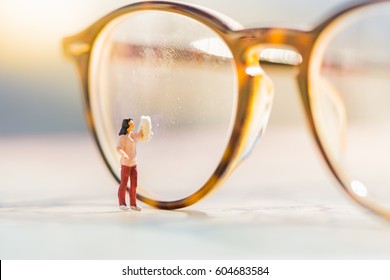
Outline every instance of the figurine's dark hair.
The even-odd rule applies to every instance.
[[[133,121],[133,119],[131,118],[127,119],[123,119],[122,124],[121,131],[120,129],[119,136],[122,135],[127,135],[128,132],[127,131],[129,127],[129,124],[127,124],[131,121]]]

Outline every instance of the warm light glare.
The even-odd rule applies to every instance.
[[[90,0],[86,1],[82,1],[70,0],[66,1],[60,0],[0,0],[0,32],[1,36],[0,41],[1,48],[0,59],[4,67],[21,67],[25,68],[38,66],[44,64],[51,63],[53,57],[59,58],[61,51],[61,42],[63,37],[81,30],[90,24],[98,15],[98,5],[92,5]]]
[[[76,28],[82,28],[81,24],[84,20],[82,15],[86,16],[87,12],[84,5],[78,5],[79,1],[71,0],[67,1],[59,0],[36,0],[32,1],[26,0],[2,0],[0,4],[2,21],[6,24],[6,30],[12,31],[14,37],[23,37],[32,38],[36,37],[40,38],[44,36],[51,36],[67,30],[70,32],[74,32]],[[88,24],[86,21],[85,26]]]

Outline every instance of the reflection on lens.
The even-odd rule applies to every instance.
[[[351,183],[351,187],[352,189],[358,196],[363,197],[367,196],[367,189],[363,183],[357,180],[353,180]]]
[[[390,174],[387,170],[390,164],[390,37],[388,33],[390,29],[390,3],[382,3],[354,11],[334,23],[331,27],[324,31],[315,48],[315,57],[311,66],[310,77],[311,84],[310,91],[314,114],[315,125],[319,132],[321,140],[326,152],[334,165],[339,167],[344,171],[339,176],[348,178],[348,187],[360,197],[365,197],[381,205],[390,209]]]
[[[236,77],[234,63],[229,49],[218,35],[209,28],[189,18],[172,13],[153,11],[146,11],[128,14],[112,22],[102,31],[95,44],[91,55],[90,93],[92,112],[101,146],[109,163],[115,170],[119,170],[119,158],[115,149],[122,119],[132,117],[137,126],[141,115],[151,116],[154,135],[149,143],[141,143],[137,144],[138,163],[139,193],[153,199],[169,201],[187,197],[203,186],[215,170],[224,152],[231,130],[236,91]]]

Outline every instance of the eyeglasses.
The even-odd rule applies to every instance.
[[[116,151],[117,135],[122,119],[130,117],[137,121],[142,114],[151,116],[155,135],[150,143],[138,146],[139,164],[139,178],[138,199],[152,206],[165,209],[174,209],[192,205],[216,189],[242,160],[248,156],[267,124],[273,99],[273,85],[266,73],[267,69],[284,67],[294,69],[309,127],[323,157],[336,179],[352,199],[380,215],[390,218],[390,141],[390,21],[390,1],[367,1],[343,9],[310,31],[275,28],[244,29],[235,21],[213,11],[185,4],[165,2],[145,2],[128,5],[105,16],[83,32],[63,40],[65,53],[76,61],[82,80],[87,120],[102,155],[112,174],[119,181],[119,157]]]

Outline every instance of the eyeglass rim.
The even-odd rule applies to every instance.
[[[333,157],[331,152],[326,151],[331,149],[328,146],[316,124],[314,110],[310,105],[310,117],[312,120],[312,131],[315,131],[313,136],[325,162],[333,176],[346,194],[356,202],[372,212],[386,219],[390,219],[390,209],[383,206],[366,197],[360,196],[354,192],[350,186],[350,181],[347,173]],[[376,1],[362,2],[357,4],[352,7],[340,12],[335,16],[321,24],[317,28],[318,33],[311,49],[311,56],[315,56],[319,48],[322,44],[323,38],[327,36],[327,32],[337,27],[336,21],[343,21],[343,18],[348,18],[353,13],[358,13],[369,6],[380,5],[390,1],[386,0]],[[307,79],[307,83],[308,97],[310,100],[314,100],[311,88],[312,88],[310,81],[314,81],[310,77],[312,71],[310,69],[313,67],[314,63],[309,63],[309,68],[306,75]]]
[[[118,182],[119,179],[113,168],[109,163],[103,150],[97,133],[91,108],[89,92],[89,67],[90,55],[94,42],[104,27],[114,19],[124,14],[148,10],[171,12],[192,18],[203,24],[219,35],[226,41],[230,41],[225,34],[229,34],[232,30],[229,23],[215,16],[193,6],[176,3],[162,2],[142,2],[129,5],[121,8],[104,17],[91,26],[86,30],[72,37],[64,38],[64,44],[67,45],[67,51],[72,41],[77,42],[84,40],[81,46],[82,53],[77,53],[76,60],[79,66],[79,70],[82,76],[86,114],[90,129],[98,146],[100,152],[107,166]],[[229,142],[226,148],[222,159],[215,171],[204,185],[196,192],[182,199],[171,201],[159,201],[137,194],[137,198],[146,203],[152,206],[163,209],[174,209],[186,207],[195,203],[217,188],[238,163],[240,154],[243,154],[244,137],[248,130],[249,124],[248,118],[241,109],[240,117],[235,119],[241,122],[236,121],[236,130],[232,132]],[[236,69],[242,75],[244,69]],[[250,102],[253,97],[249,96],[246,102]],[[247,88],[243,84],[238,88]],[[90,47],[83,47],[86,42]],[[234,59],[238,62],[238,58]],[[244,105],[240,108],[248,106]]]

